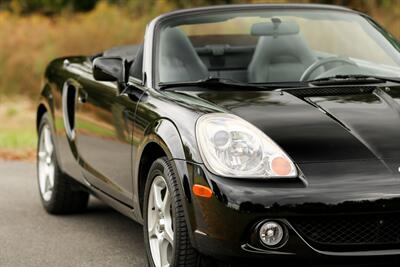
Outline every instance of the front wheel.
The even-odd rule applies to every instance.
[[[145,245],[149,263],[151,267],[178,266],[187,267],[198,266],[200,255],[191,245],[188,234],[180,192],[177,184],[177,180],[170,163],[166,158],[160,158],[153,163],[150,169],[145,189],[144,218],[144,235]]]

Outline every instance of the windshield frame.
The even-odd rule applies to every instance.
[[[159,43],[161,32],[167,24],[174,20],[185,17],[195,15],[207,15],[222,14],[225,12],[237,13],[250,12],[277,11],[282,10],[283,12],[292,11],[319,11],[324,12],[328,11],[353,14],[361,17],[374,28],[377,30],[377,34],[379,34],[390,43],[391,46],[400,53],[400,43],[396,38],[372,18],[366,14],[343,7],[330,5],[306,4],[248,4],[244,5],[228,5],[187,9],[175,11],[159,16],[150,23],[148,29],[152,30],[152,34],[151,53],[151,63],[146,65],[152,67],[151,72],[147,71],[147,73],[151,73],[151,77],[147,77],[148,80],[151,86],[157,90],[160,90],[160,83],[162,83],[159,79],[158,59],[159,57]]]

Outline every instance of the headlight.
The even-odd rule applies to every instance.
[[[248,178],[297,177],[297,172],[296,167],[284,151],[267,136],[256,127],[244,120],[232,114],[218,113],[212,113],[204,115],[198,119],[196,126],[196,136],[202,158],[207,168],[212,172],[217,175],[228,177]]]

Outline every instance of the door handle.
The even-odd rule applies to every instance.
[[[88,96],[86,92],[81,89],[82,90],[79,90],[78,98],[78,102],[82,104],[86,103],[87,102],[87,98]]]

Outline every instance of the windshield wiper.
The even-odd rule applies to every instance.
[[[224,90],[225,89],[220,87],[221,85],[226,86],[229,88],[235,87],[242,88],[246,87],[249,88],[263,89],[264,90],[269,88],[266,86],[262,86],[251,84],[229,79],[223,78],[214,77],[210,77],[208,78],[196,81],[175,82],[159,83],[159,87],[163,90],[171,88],[183,87],[194,86],[210,87],[219,86],[218,88],[222,90]]]
[[[337,75],[329,77],[320,78],[312,80],[306,81],[310,84],[317,85],[329,85],[334,84],[332,85],[343,84],[361,84],[376,83],[389,82],[400,83],[400,78],[391,77],[387,77],[372,75],[354,74],[356,75]]]

